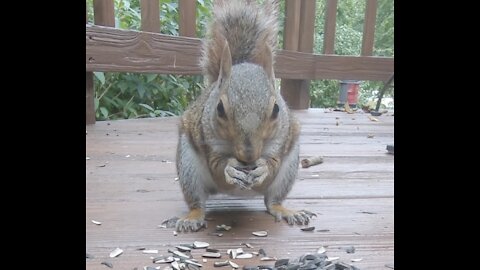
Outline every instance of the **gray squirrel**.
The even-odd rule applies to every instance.
[[[246,195],[259,194],[264,195],[264,201],[268,211],[278,220],[284,219],[290,224],[308,224],[310,219],[314,214],[308,211],[296,211],[285,208],[281,204],[293,186],[297,173],[299,162],[299,139],[300,125],[290,112],[280,93],[275,87],[274,64],[274,50],[277,45],[278,23],[278,2],[274,0],[266,0],[262,8],[252,1],[214,1],[214,15],[202,47],[203,52],[201,63],[207,80],[205,88],[200,95],[185,111],[180,121],[176,163],[181,189],[190,211],[187,216],[179,219],[176,224],[176,231],[196,231],[205,225],[205,205],[209,194],[222,193],[238,195]]]

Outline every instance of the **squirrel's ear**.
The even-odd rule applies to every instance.
[[[228,42],[226,40],[224,46],[220,63],[220,67],[219,74],[217,81],[219,82],[220,88],[223,88],[223,85],[225,81],[226,80],[230,77],[232,64],[232,59],[230,51]]]
[[[254,63],[259,65],[263,67],[269,79],[272,83],[275,88],[274,82],[275,80],[273,62],[273,55],[272,50],[269,45],[265,45],[261,51],[257,54],[253,60]]]

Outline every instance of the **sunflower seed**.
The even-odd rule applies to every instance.
[[[180,246],[176,246],[176,248],[180,251],[184,252],[191,251],[191,248],[184,246],[178,245]]]
[[[238,259],[246,259],[253,258],[253,254],[249,253],[243,253],[245,254],[240,254],[235,257]]]
[[[200,264],[192,260],[185,260],[185,263],[197,266],[202,267],[202,264]]]
[[[239,268],[239,265],[234,262],[230,261],[227,262],[229,263],[231,267],[236,269]]]
[[[119,248],[117,248],[113,250],[109,255],[111,258],[116,257],[122,254],[123,252],[123,250]]]
[[[194,248],[198,249],[205,248],[209,246],[209,243],[197,241],[196,240],[193,244]]]
[[[109,262],[105,261],[101,262],[102,265],[105,265],[110,268],[113,268],[113,264]]]
[[[207,263],[209,261],[206,259],[202,259],[202,262]]]
[[[181,270],[179,263],[176,261],[175,261],[171,263],[172,268],[176,270]]]
[[[316,232],[328,232],[331,230],[327,229],[318,229],[320,230],[316,230]]]
[[[142,253],[147,254],[158,254],[158,250],[155,250],[151,249],[153,250],[143,250]]]
[[[363,258],[358,258],[354,259],[351,259],[352,262],[358,262],[363,260]]]
[[[159,264],[164,263],[173,263],[171,262],[175,261],[173,257],[172,256],[166,257],[168,258],[163,258],[163,256],[161,257],[157,257],[153,259],[153,263]]]
[[[202,257],[211,258],[220,258],[221,256],[221,254],[219,253],[208,252],[203,254],[202,253]]]
[[[326,252],[326,251],[325,247],[321,246],[317,251],[317,254],[322,254]]]
[[[173,251],[172,253],[177,256],[182,258],[189,259],[192,257],[190,256],[185,254],[179,251]]]
[[[221,237],[223,236],[223,233],[219,233],[211,232],[213,233],[208,233],[208,235],[216,236]]]
[[[91,222],[97,225],[101,225],[103,223],[95,220],[91,220]]]
[[[249,248],[254,248],[251,244],[247,243],[241,243],[241,245],[244,245]]]
[[[259,260],[264,261],[275,261],[278,259],[275,257],[263,257]]]
[[[266,231],[256,231],[251,233],[255,236],[262,237],[266,237],[268,234],[268,232]]]
[[[329,257],[325,260],[330,262],[331,261],[337,260],[341,257]]]
[[[311,231],[315,230],[315,227],[313,226],[311,227],[301,228],[302,231]]]
[[[217,249],[212,248],[208,248],[207,247],[206,252],[218,253],[221,252]]]
[[[179,234],[175,231],[173,231],[173,235],[176,236]]]
[[[225,261],[220,261],[214,262],[214,267],[221,267],[229,265],[229,261],[227,260]]]

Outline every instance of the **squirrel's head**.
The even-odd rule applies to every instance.
[[[218,128],[217,133],[224,140],[231,142],[233,153],[236,159],[246,164],[251,164],[260,158],[263,151],[264,143],[272,138],[277,131],[280,123],[286,123],[278,119],[286,117],[285,104],[275,87],[271,53],[270,48],[266,47],[259,62],[253,63],[244,62],[232,66],[230,52],[227,43],[223,51],[220,71],[217,83],[219,94],[218,102],[216,106],[215,119]]]

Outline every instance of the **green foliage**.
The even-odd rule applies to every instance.
[[[192,100],[200,94],[203,76],[180,76],[157,74],[119,73],[112,73],[94,72],[95,100],[96,120],[109,120],[113,119],[169,116],[181,114]],[[115,24],[117,28],[137,30],[141,30],[141,14],[139,0],[114,0],[115,16]],[[178,36],[178,0],[161,0],[160,5],[160,33]],[[210,8],[212,0],[202,0],[197,2],[198,33],[204,34],[207,19],[210,15]],[[87,0],[89,22],[93,23],[93,0]]]
[[[199,76],[180,76],[153,74],[123,73],[111,73],[95,72],[94,80],[95,86],[95,107],[97,120],[146,117],[168,116],[181,114],[187,106],[200,93],[203,78]],[[335,49],[335,54],[344,55],[359,55],[361,50],[365,4],[365,0],[343,0],[338,2]],[[393,56],[394,24],[393,26],[394,4],[393,0],[378,0],[377,19],[375,36],[374,55],[383,56]],[[311,107],[332,107],[336,105],[339,93],[339,80],[312,80],[310,89],[311,97]],[[116,23],[117,28],[125,29],[140,30],[141,26],[141,16],[139,0],[114,0]],[[178,0],[160,0],[160,33],[178,36]],[[318,0],[316,9],[314,45],[314,53],[323,54],[323,34],[327,0]],[[205,36],[205,30],[212,13],[212,0],[197,0],[197,36],[201,38]],[[359,104],[365,103],[382,88],[383,82],[366,81],[361,84],[360,89]],[[285,14],[285,1],[280,1],[279,36],[279,48],[282,48]],[[89,23],[93,23],[93,0],[87,0],[88,16]]]
[[[335,46],[335,54],[342,55],[351,55],[358,56],[361,52],[364,18],[365,14],[365,0],[342,0],[338,2],[336,23]],[[392,58],[394,50],[393,42],[394,34],[394,0],[378,0],[375,37],[375,41],[373,55],[380,56],[388,56]],[[319,80],[315,81],[311,81],[310,91],[311,103],[311,107],[331,107],[335,106],[339,95],[339,81],[335,80]],[[326,12],[326,0],[317,1],[315,24],[316,32],[314,38],[314,53],[323,54],[324,27]],[[359,104],[365,104],[370,100],[375,97],[379,89],[383,88],[383,83],[376,81],[365,81],[360,84]],[[387,97],[393,93],[387,93]]]

